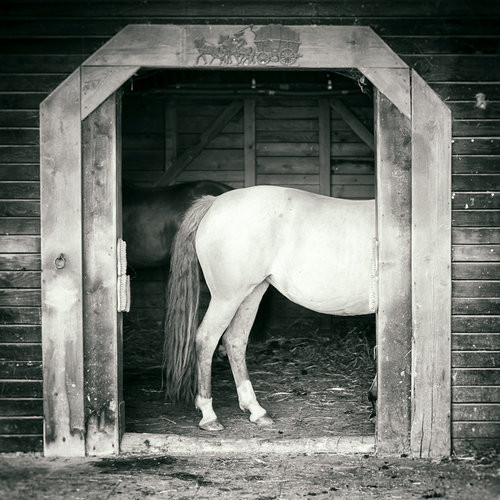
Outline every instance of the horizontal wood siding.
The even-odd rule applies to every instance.
[[[41,451],[43,422],[41,325],[40,316],[41,297],[40,234],[40,214],[38,105],[48,92],[30,94],[23,97],[15,87],[13,93],[0,95],[0,316],[0,451]]]
[[[500,193],[500,59],[497,42],[500,4],[493,2],[432,2],[346,1],[314,2],[224,2],[180,1],[102,1],[46,2],[20,0],[3,2],[0,24],[0,269],[0,396],[1,402],[0,451],[32,450],[41,448],[40,302],[39,179],[39,103],[93,52],[129,23],[237,23],[330,24],[371,26],[404,61],[416,69],[449,106],[453,116],[453,261],[452,265],[453,287],[452,349],[453,377],[453,434],[455,450],[460,453],[491,446],[499,436],[500,393],[498,360],[500,325],[498,284],[500,280],[500,221],[498,201]],[[143,121],[130,122],[124,117],[124,140],[131,139],[124,152],[128,178],[149,182],[163,167],[165,143],[163,137],[164,105],[143,101]],[[280,180],[299,181],[314,190],[317,155],[296,149],[295,156],[283,157],[270,140],[257,153],[258,176],[282,176]],[[332,187],[335,195],[336,181],[345,176],[341,195],[355,188],[357,195],[371,196],[372,161],[359,158],[353,161],[348,154],[351,142],[347,130],[341,130],[332,110],[332,134],[343,147],[342,159],[332,153]],[[209,147],[199,162],[232,185],[243,181],[243,162],[235,169],[237,149],[231,149],[231,177],[222,171],[229,164],[219,155],[230,143],[224,142],[223,148]],[[261,140],[275,128],[274,117],[257,116]],[[137,159],[135,151],[147,145],[148,156]],[[477,93],[486,95],[486,106],[477,105]],[[189,145],[190,137],[186,132],[178,147]],[[223,141],[236,140],[237,133],[228,132]],[[299,135],[314,134],[314,130],[298,129]],[[199,122],[191,120],[190,125],[194,134]],[[239,117],[233,125],[243,127]],[[279,171],[286,164],[290,173]],[[290,141],[311,144],[306,139]]]
[[[452,431],[454,448],[458,455],[496,446],[500,433],[500,311],[499,298],[500,294],[499,211],[500,171],[498,167],[499,116],[498,101],[500,97],[497,84],[485,84],[481,90],[477,85],[469,88],[469,97],[458,92],[459,83],[446,87],[441,84],[437,90],[446,96],[453,113],[452,172],[452,207],[453,211],[452,250],[452,422]],[[479,92],[485,93],[489,102],[484,110],[477,107],[473,97]],[[465,93],[465,84],[461,90]]]

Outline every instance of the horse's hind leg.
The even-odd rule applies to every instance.
[[[203,320],[198,329],[196,335],[197,372],[198,380],[198,391],[195,402],[196,406],[202,413],[202,418],[199,423],[199,427],[205,430],[214,431],[222,430],[223,426],[218,421],[212,406],[211,389],[211,371],[213,354],[222,335],[233,317],[241,302],[225,301],[216,300],[212,299]]]
[[[252,326],[262,297],[269,285],[268,281],[264,281],[256,287],[248,297],[242,303],[222,339],[227,351],[237,390],[239,403],[240,407],[243,411],[248,410],[250,413],[250,420],[260,426],[267,426],[273,423],[272,419],[267,415],[266,410],[262,408],[258,402],[250,380],[246,364],[245,354],[249,335]]]

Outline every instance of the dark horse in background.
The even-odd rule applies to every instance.
[[[230,186],[214,181],[196,181],[163,187],[140,187],[124,183],[122,190],[123,238],[127,244],[127,260],[130,267],[135,269],[164,266],[168,266],[170,262],[172,243],[185,213],[196,199],[206,195],[217,196],[232,189]]]

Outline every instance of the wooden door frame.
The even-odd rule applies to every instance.
[[[377,316],[379,394],[379,412],[376,435],[376,453],[387,455],[406,453],[421,457],[449,456],[451,448],[451,380],[450,376],[451,332],[451,113],[427,84],[411,69],[369,27],[349,26],[288,26],[285,31],[301,38],[294,58],[241,61],[229,58],[212,62],[211,68],[250,69],[266,65],[275,69],[358,69],[376,88],[375,122],[377,149],[377,213],[379,265],[379,308]],[[221,34],[255,33],[260,27],[226,25],[128,25],[88,59],[41,103],[41,120],[42,331],[44,368],[44,449],[46,455],[82,456],[91,453],[87,444],[109,439],[109,435],[96,436],[99,426],[90,426],[85,414],[84,340],[88,329],[85,319],[89,313],[83,271],[85,241],[83,229],[89,216],[83,209],[82,169],[85,159],[82,150],[82,123],[141,68],[199,68],[203,62],[193,41],[203,39],[215,46]],[[119,353],[115,351],[110,362],[117,371]],[[109,452],[109,446],[97,444],[97,448]]]

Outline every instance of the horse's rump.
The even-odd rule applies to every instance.
[[[221,298],[242,295],[266,279],[290,300],[315,311],[331,314],[355,315],[374,312],[377,304],[375,222],[375,205],[373,200],[360,201],[331,198],[293,189],[270,186],[260,186],[226,193],[218,198],[200,224],[196,239],[198,258],[212,295]]]

